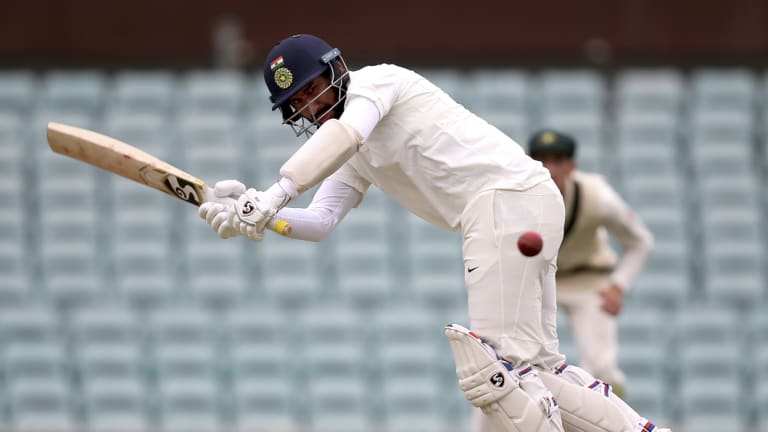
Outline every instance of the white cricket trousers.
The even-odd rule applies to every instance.
[[[556,284],[555,279],[557,254],[563,238],[564,208],[562,197],[553,181],[549,180],[524,191],[490,190],[479,193],[467,206],[462,215],[463,255],[465,267],[465,282],[468,292],[468,310],[470,329],[494,347],[496,351],[515,367],[526,364],[552,369],[566,360],[559,352],[556,325]],[[525,257],[517,247],[518,236],[528,230],[538,232],[543,238],[542,252],[533,257]]]

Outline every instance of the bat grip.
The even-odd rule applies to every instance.
[[[286,236],[290,234],[292,229],[291,225],[287,222],[283,220],[275,219],[274,218],[267,223],[267,228],[281,235]]]

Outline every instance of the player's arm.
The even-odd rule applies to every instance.
[[[654,241],[653,235],[644,224],[640,218],[620,196],[615,190],[606,184],[601,194],[601,204],[603,223],[609,232],[619,243],[623,250],[620,258],[611,276],[612,283],[618,286],[624,291],[628,290],[643,267],[653,247]]]
[[[240,222],[239,227],[241,234],[246,235],[250,232],[262,232],[267,222],[273,218],[278,211],[303,192],[313,187],[336,171],[354,155],[378,122],[380,117],[380,113],[374,102],[364,97],[351,97],[340,120],[333,119],[326,121],[285,163],[279,171],[283,178],[265,191],[250,189],[240,197],[235,205],[235,213]]]
[[[307,208],[295,208],[285,207],[276,214],[278,218],[287,222],[291,225],[292,229],[288,237],[296,239],[319,242],[331,232],[353,207],[357,206],[363,197],[363,193],[343,182],[329,178],[321,183]]]

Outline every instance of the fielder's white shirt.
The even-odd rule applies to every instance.
[[[538,162],[528,157],[521,146],[496,128],[467,110],[434,85],[413,71],[394,65],[381,64],[350,72],[350,82],[347,93],[346,107],[350,108],[356,98],[364,98],[374,102],[380,117],[354,156],[329,178],[342,182],[363,193],[373,184],[418,216],[436,225],[453,230],[460,229],[460,217],[467,203],[481,191],[493,189],[525,190],[550,178],[548,171]],[[341,121],[355,116],[345,111]]]

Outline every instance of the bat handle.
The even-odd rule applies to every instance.
[[[283,220],[276,219],[272,219],[267,223],[267,228],[281,235],[286,236],[290,234],[292,229],[291,225],[287,222]]]

